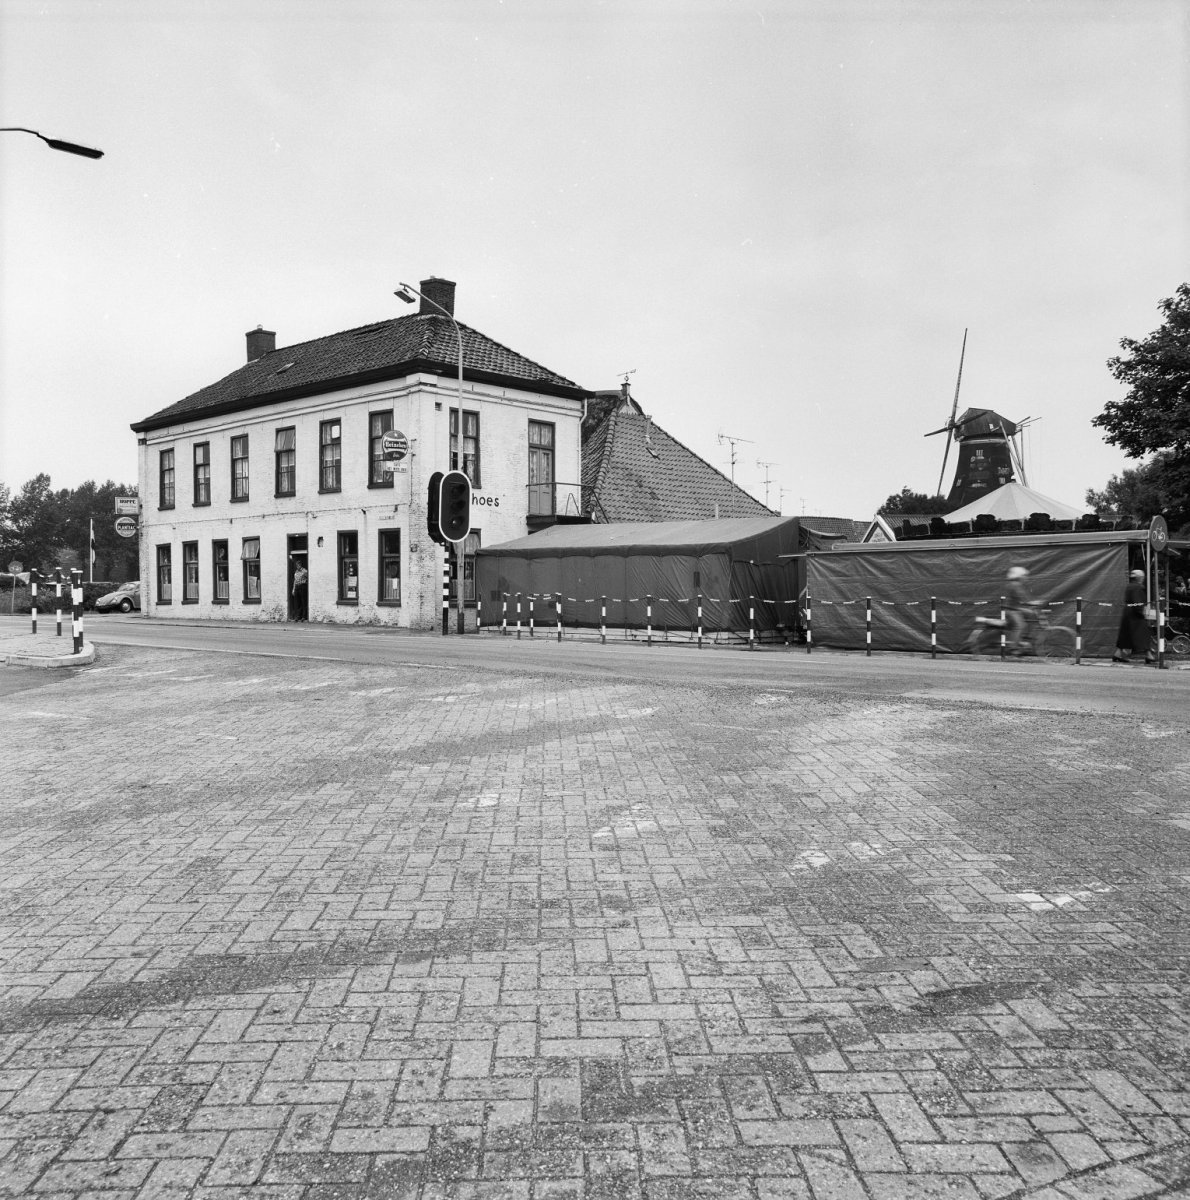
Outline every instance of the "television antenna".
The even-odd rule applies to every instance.
[[[756,466],[765,468],[764,489],[765,487],[765,506],[770,508],[769,501],[769,492],[771,480],[769,472],[769,468],[778,464],[757,459]]]
[[[731,449],[730,458],[730,465],[731,471],[730,475],[731,481],[734,485],[734,470],[737,459],[736,446],[741,443],[754,444],[752,440],[720,433],[716,436],[720,445],[726,442],[730,444]]]

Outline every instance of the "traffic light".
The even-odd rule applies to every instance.
[[[454,470],[446,473],[441,477],[440,494],[437,515],[441,538],[456,543],[464,541],[470,532],[471,484],[467,475],[460,471]]]
[[[438,544],[445,544],[439,522],[440,493],[443,476],[443,472],[435,472],[430,476],[428,490],[427,529],[429,537]]]

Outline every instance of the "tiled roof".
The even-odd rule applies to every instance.
[[[217,382],[157,412],[131,427],[135,430],[150,429],[195,416],[230,411],[278,402],[294,395],[311,394],[361,381],[395,377],[421,369],[455,375],[458,364],[458,342],[452,321],[441,315],[408,315],[280,348],[244,365]],[[578,385],[459,322],[463,337],[464,377],[506,379],[526,388],[553,394],[583,394]]]
[[[619,393],[598,393],[589,403],[583,431],[582,482],[595,520],[612,522],[633,521],[696,520],[716,517],[764,517],[777,515],[654,423],[631,398],[624,399]]]
[[[872,522],[868,521],[859,521],[848,518],[813,516],[804,514],[799,517],[802,528],[850,542],[861,540]]]

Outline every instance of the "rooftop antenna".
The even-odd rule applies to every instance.
[[[719,433],[716,438],[720,444],[728,442],[731,447],[730,463],[731,467],[731,473],[730,478],[734,485],[734,469],[736,461],[736,445],[742,443],[753,444],[751,439],[745,439],[741,437],[736,437]]]
[[[756,466],[765,468],[764,489],[765,487],[765,506],[770,508],[769,501],[769,491],[771,482],[769,472],[769,468],[777,464],[776,463],[757,460]]]
[[[779,498],[778,511],[780,515],[784,515],[783,510],[784,496],[787,494],[792,494],[784,487],[779,487]]]

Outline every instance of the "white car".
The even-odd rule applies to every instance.
[[[116,591],[106,594],[95,601],[94,611],[101,612],[120,611],[126,613],[136,610],[140,610],[140,581],[131,581],[120,586]]]

